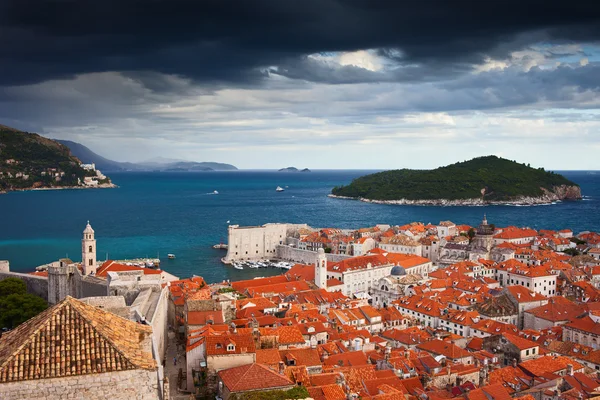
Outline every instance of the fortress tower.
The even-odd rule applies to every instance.
[[[316,286],[320,288],[327,289],[327,259],[324,251],[321,247],[318,251],[317,259],[315,266],[315,282]]]
[[[88,220],[86,227],[83,232],[82,247],[82,263],[83,275],[90,275],[91,273],[95,273],[97,268],[96,263],[96,241],[94,236],[94,232]]]

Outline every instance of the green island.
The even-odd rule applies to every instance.
[[[110,179],[91,167],[82,164],[80,160],[72,155],[68,147],[53,140],[45,138],[37,134],[25,132],[5,126],[0,125],[0,193],[9,191],[20,190],[64,188],[113,187]]]
[[[394,204],[436,205],[470,205],[511,203],[516,204],[534,204],[549,203],[561,200],[576,200],[581,198],[581,192],[578,185],[559,174],[494,156],[486,156],[430,170],[416,170],[406,169],[386,171],[368,175],[355,179],[348,185],[333,188],[331,197],[359,199],[364,201]]]

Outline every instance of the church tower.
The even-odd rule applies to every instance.
[[[318,251],[317,259],[315,266],[315,285],[319,288],[327,289],[327,259],[324,251],[321,247]]]
[[[96,272],[96,241],[94,236],[94,232],[88,220],[87,225],[83,232],[82,247],[82,262],[83,274],[86,276]]]

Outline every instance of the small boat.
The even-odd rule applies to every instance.
[[[286,189],[281,188],[283,187],[277,186],[276,191],[277,192],[282,192]]]
[[[239,270],[243,270],[244,269],[243,266],[242,266],[238,264],[234,264],[234,268]]]
[[[214,194],[216,195],[220,193],[216,190],[214,190],[213,193]]]
[[[168,259],[174,259],[177,257],[173,254],[169,254],[167,255]]]

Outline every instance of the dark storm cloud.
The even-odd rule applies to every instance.
[[[221,0],[188,1],[136,0],[0,0],[0,85],[19,85],[91,72],[124,71],[131,73],[150,71],[179,75],[203,82],[234,82],[238,84],[255,82],[267,74],[265,68],[282,65],[281,73],[295,78],[336,83],[363,81],[417,81],[463,70],[489,56],[498,57],[539,40],[588,42],[600,39],[600,3],[592,1],[550,1],[546,0],[462,1],[433,0],[429,1],[315,0],[290,1],[280,0],[233,1]],[[397,53],[388,50],[400,49],[402,57],[398,60],[405,68],[390,75],[376,75],[351,66],[336,72],[308,67],[306,55],[320,52],[349,51],[369,48],[380,49],[380,53],[393,59]],[[163,88],[158,82],[156,90]]]

